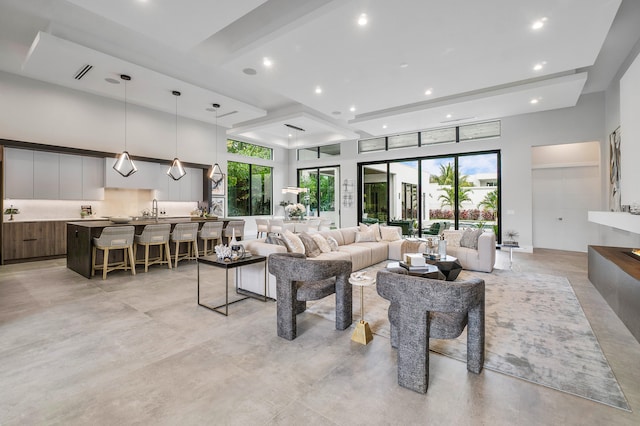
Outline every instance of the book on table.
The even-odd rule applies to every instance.
[[[399,262],[400,266],[406,269],[411,272],[423,272],[425,273],[433,271],[433,270],[431,265],[417,266],[413,266],[407,264],[407,263],[400,261],[402,262]]]

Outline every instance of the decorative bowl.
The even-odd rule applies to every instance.
[[[127,217],[121,216],[114,216],[109,218],[110,221],[117,224],[126,224],[132,221],[132,217],[126,216]]]

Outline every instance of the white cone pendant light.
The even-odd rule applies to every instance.
[[[175,97],[176,101],[175,117],[176,145],[176,156],[173,161],[171,165],[167,171],[167,173],[173,180],[177,181],[187,174],[180,161],[177,157],[178,141],[178,110],[177,99],[182,94],[178,91],[172,91],[172,93]]]
[[[124,136],[125,148],[123,152],[118,156],[116,161],[113,166],[113,169],[124,177],[130,176],[137,171],[137,169],[127,150],[127,82],[131,80],[130,76],[123,74],[119,76],[124,82],[125,92],[124,97],[125,109],[124,132]]]

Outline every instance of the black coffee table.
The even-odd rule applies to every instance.
[[[437,260],[428,258],[430,257],[425,256],[426,263],[437,266],[439,270],[443,273],[447,281],[452,281],[456,279],[463,268],[457,257],[447,255],[445,259],[441,259]]]
[[[387,270],[391,270],[398,269],[406,272],[410,275],[439,280],[445,280],[446,276],[439,269],[436,265],[426,265],[425,267],[418,270],[408,270],[401,266],[399,262],[389,262],[386,267]]]

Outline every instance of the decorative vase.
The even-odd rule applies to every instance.
[[[237,241],[235,237],[235,228],[232,228],[232,238],[229,244],[229,247],[231,247],[235,245],[237,245]]]

